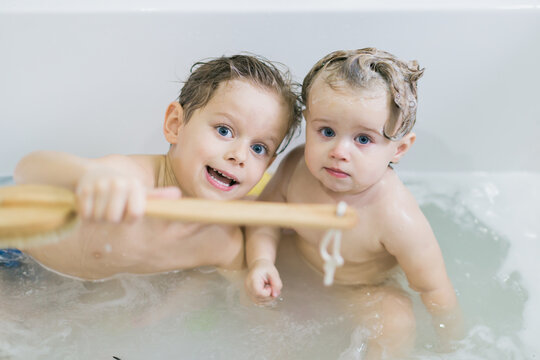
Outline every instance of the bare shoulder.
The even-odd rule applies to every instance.
[[[412,194],[393,171],[391,170],[387,179],[386,191],[378,208],[379,215],[385,218],[385,224],[381,238],[386,248],[390,250],[400,251],[400,249],[411,249],[417,246],[425,246],[429,243],[436,241],[429,223]]]
[[[96,161],[113,167],[117,169],[126,171],[130,173],[135,174],[149,187],[154,187],[155,183],[156,173],[159,171],[160,165],[164,160],[164,155],[126,155],[112,154],[96,159]]]
[[[129,158],[136,163],[141,167],[155,173],[159,170],[160,166],[165,162],[165,155],[128,155]]]

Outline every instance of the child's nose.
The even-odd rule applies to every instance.
[[[343,161],[349,161],[350,158],[349,143],[343,140],[337,140],[333,145],[329,154],[332,159]]]
[[[241,142],[233,142],[225,155],[225,159],[232,162],[241,167],[244,167],[247,158],[249,147]]]

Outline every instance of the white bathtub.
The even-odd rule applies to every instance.
[[[248,51],[287,64],[299,82],[317,59],[335,49],[375,46],[407,59],[416,59],[427,69],[419,84],[419,108],[415,130],[418,140],[397,169],[417,196],[440,241],[451,276],[470,322],[468,337],[456,354],[440,355],[430,352],[429,334],[419,344],[414,359],[528,359],[539,356],[540,318],[535,307],[540,305],[539,252],[540,182],[540,108],[538,104],[540,77],[540,0],[514,1],[326,1],[222,2],[205,0],[187,4],[176,1],[104,1],[100,2],[0,0],[0,176],[10,177],[18,158],[35,149],[54,149],[91,157],[111,153],[163,153],[168,149],[160,130],[167,103],[175,99],[192,63],[203,58]],[[88,284],[56,276],[30,262],[18,270],[0,269],[0,358],[108,358],[115,356],[126,359],[189,357],[244,358],[285,358],[293,352],[295,358],[336,357],[349,346],[352,329],[340,312],[326,308],[333,292],[322,287],[304,268],[292,271],[284,301],[274,310],[237,306],[236,293],[216,275],[195,271],[149,277],[124,277],[106,283]],[[276,346],[256,348],[260,339]],[[224,309],[220,296],[227,299]]]
[[[36,149],[54,149],[72,152],[85,156],[97,156],[112,152],[127,153],[164,152],[168,148],[160,131],[166,105],[176,97],[192,63],[202,58],[249,51],[287,64],[300,81],[317,59],[335,49],[374,46],[388,50],[406,59],[416,59],[427,69],[419,84],[419,108],[416,128],[417,142],[402,163],[402,169],[421,171],[540,171],[540,142],[536,140],[540,129],[540,108],[538,101],[540,78],[540,0],[474,1],[317,1],[297,0],[259,3],[247,1],[222,2],[205,0],[186,4],[176,1],[34,1],[2,0],[0,6],[0,175],[11,175],[16,162],[23,154]]]

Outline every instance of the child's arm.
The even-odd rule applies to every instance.
[[[134,157],[119,155],[111,155],[96,159],[88,159],[65,153],[48,151],[39,151],[27,155],[17,164],[14,175],[15,183],[44,183],[66,187],[74,190],[77,195],[79,213],[83,218],[97,220],[119,221],[125,218],[137,218],[143,214],[145,206],[147,189],[153,188],[154,184],[153,170],[149,163]]]
[[[269,227],[253,227],[246,229],[246,259],[248,268],[248,272],[245,282],[246,291],[253,301],[258,304],[264,304],[271,301],[279,295],[282,287],[282,283],[279,274],[275,265],[276,254],[280,236],[280,229]]]
[[[446,271],[443,257],[440,248],[428,222],[420,210],[416,207],[407,213],[408,217],[402,215],[396,218],[388,240],[384,241],[384,245],[389,252],[396,257],[399,264],[406,274],[410,287],[414,290],[419,292],[423,303],[432,316],[432,321],[435,329],[443,342],[460,339],[463,335],[463,326],[461,313],[455,292]]]
[[[261,304],[267,303],[271,301],[279,295],[282,287],[282,283],[278,272],[275,266],[276,254],[280,238],[281,232],[280,228],[274,227],[248,227],[246,230],[246,258],[248,269],[248,273],[245,283],[247,292],[254,302]],[[290,152],[283,160],[275,173],[259,197],[258,201],[286,202],[286,189],[290,178],[299,160],[303,154],[303,147],[300,147]]]

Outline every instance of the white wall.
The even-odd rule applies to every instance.
[[[240,0],[235,8],[222,6],[219,11],[205,10],[216,1],[195,2],[191,11],[182,11],[182,3],[139,1],[127,5],[119,1],[97,3],[91,7],[83,2],[50,1],[46,7],[39,1],[20,2],[13,0],[0,0],[0,176],[11,174],[18,159],[26,153],[39,149],[63,150],[90,157],[113,153],[163,153],[168,149],[160,130],[166,105],[176,97],[192,63],[202,58],[249,51],[288,65],[300,81],[313,63],[328,52],[342,48],[379,47],[407,59],[416,59],[427,69],[419,84],[419,108],[415,130],[418,137],[415,145],[400,165],[402,169],[416,171],[540,171],[539,154],[540,108],[538,104],[540,77],[540,1],[466,2],[435,2],[428,8],[422,8],[423,1],[410,2],[408,7],[401,2],[363,3],[347,1],[335,1],[336,11],[329,11],[326,6],[335,2],[279,1],[280,8],[254,6]],[[105,4],[111,4],[115,11],[105,12]]]

